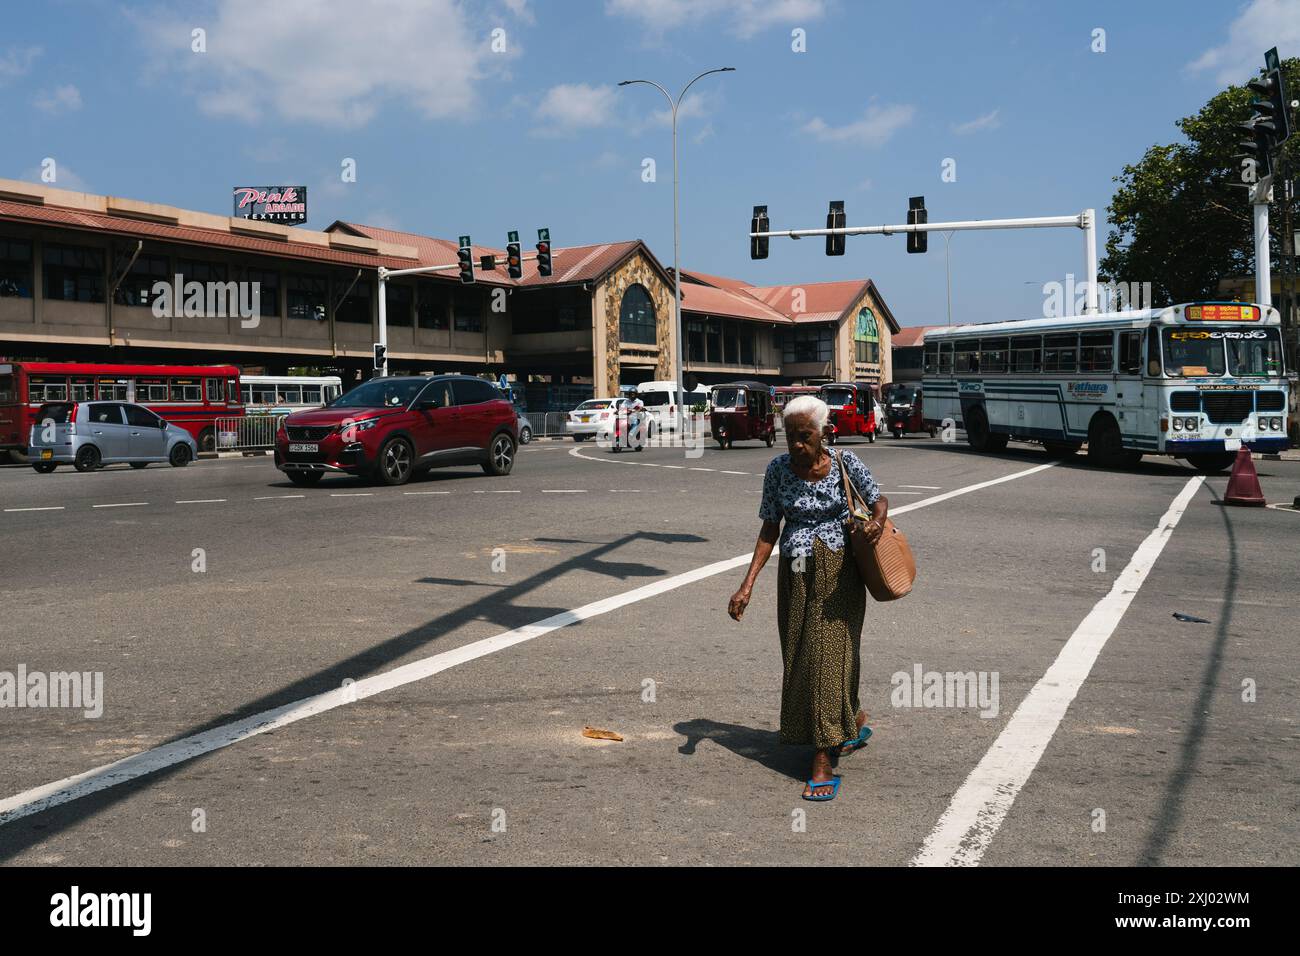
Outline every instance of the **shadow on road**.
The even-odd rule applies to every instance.
[[[703,543],[709,539],[697,535],[638,531],[601,544],[519,581],[507,584],[429,621],[419,627],[390,638],[165,740],[156,746],[166,745],[262,712],[339,688],[345,679],[358,680],[380,673],[409,655],[427,649],[433,642],[464,625],[487,620],[508,631],[549,617],[567,609],[518,604],[523,597],[548,582],[572,572],[598,573],[620,580],[636,577],[666,576],[668,571],[643,564],[604,561],[601,557],[629,545],[647,542],[674,544]],[[209,755],[203,754],[0,826],[0,861],[6,861],[54,834],[86,822],[113,805]],[[111,778],[111,772],[93,771],[87,779]]]
[[[795,780],[804,781],[813,756],[813,748],[780,744],[778,732],[725,723],[703,718],[677,723],[673,729],[687,739],[679,748],[679,754],[693,756],[700,741],[709,740],[738,755]]]
[[[1219,507],[1227,537],[1227,555],[1222,610],[1201,678],[1200,686],[1179,751],[1178,762],[1166,785],[1160,811],[1149,832],[1140,859],[1142,865],[1154,866],[1163,865],[1163,857],[1177,831],[1182,816],[1188,784],[1199,764],[1201,747],[1206,735],[1212,701],[1219,680],[1224,651],[1231,625],[1240,571],[1239,553],[1232,521],[1231,507]],[[1221,504],[1206,482],[1199,491],[1210,497],[1213,503]]]

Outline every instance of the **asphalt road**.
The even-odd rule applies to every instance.
[[[340,479],[295,489],[264,458],[40,476],[25,468],[0,468],[0,579],[5,583],[0,672],[102,672],[103,716],[66,708],[0,708],[0,861],[12,864],[909,864],[963,808],[984,807],[972,837],[982,865],[1293,864],[1300,862],[1295,646],[1300,513],[1218,505],[1226,482],[1153,457],[1132,471],[1100,471],[1021,447],[991,457],[922,437],[854,445],[884,487],[919,560],[918,587],[903,601],[868,606],[862,696],[875,734],[865,751],[843,761],[839,798],[823,805],[799,799],[811,752],[777,743],[780,672],[773,561],[742,624],[724,612],[754,543],[762,470],[775,451],[755,444],[689,458],[671,447],[615,456],[590,444],[533,443],[504,480],[451,468],[391,490]],[[997,675],[997,707],[898,705],[891,688],[916,669]],[[1288,503],[1300,492],[1300,462],[1258,462],[1268,499]],[[1154,534],[1181,494],[1187,503],[1166,535]],[[584,725],[620,732],[623,742],[584,738]],[[1022,775],[1014,788],[996,785],[1000,772]],[[1078,692],[1050,711],[1071,678]]]

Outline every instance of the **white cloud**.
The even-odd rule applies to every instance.
[[[862,119],[837,127],[829,125],[819,117],[815,117],[803,127],[803,131],[824,142],[850,143],[868,147],[879,147],[886,143],[900,129],[910,123],[916,113],[912,105],[898,105],[883,107],[871,105]]]
[[[0,80],[12,78],[24,75],[29,71],[34,60],[42,54],[43,50],[38,46],[20,48],[10,48],[0,55]]]
[[[63,111],[74,111],[82,108],[82,100],[79,90],[75,85],[67,84],[48,91],[44,90],[39,92],[34,99],[34,105],[43,111],[50,113],[57,113]]]
[[[1300,0],[1251,0],[1227,28],[1227,39],[1221,44],[1206,51],[1188,66],[1192,71],[1214,71],[1215,80],[1220,83],[1242,85],[1263,67],[1263,52],[1272,47],[1278,47],[1282,56],[1293,55],[1300,42]]]
[[[352,0],[279,0],[270,8],[264,0],[218,0],[212,19],[203,22],[192,16],[150,14],[135,17],[164,68],[180,68],[194,81],[200,107],[211,114],[257,120],[269,113],[296,121],[347,127],[366,124],[386,101],[432,119],[463,116],[474,111],[478,80],[501,59],[489,53],[490,27],[471,24],[464,5],[454,0],[393,0],[378,10],[363,13]],[[191,52],[191,30],[200,25],[207,31],[206,53]]]
[[[778,25],[800,25],[820,18],[825,12],[826,0],[606,0],[606,12],[611,15],[630,17],[640,21],[645,29],[653,34],[661,34],[669,30],[706,19],[724,17],[728,22],[728,31],[743,39],[749,39],[767,28]]]
[[[954,132],[960,135],[964,135],[980,131],[996,129],[1002,125],[998,115],[1001,109],[995,109],[990,112],[965,123],[954,124],[952,128]]]
[[[549,132],[563,132],[606,125],[611,120],[616,98],[613,86],[596,86],[580,83],[576,84],[561,84],[548,89],[536,111],[537,118],[545,122]]]

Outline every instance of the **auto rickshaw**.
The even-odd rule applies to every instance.
[[[729,448],[737,440],[762,440],[771,448],[775,441],[775,420],[770,386],[760,382],[745,381],[713,386],[711,392],[710,431],[720,448]]]
[[[870,383],[826,383],[819,388],[818,396],[830,408],[830,421],[834,427],[831,437],[832,444],[841,437],[863,436],[874,443],[878,429],[875,413],[874,395]]]
[[[890,383],[884,387],[884,406],[889,429],[897,439],[910,432],[925,432],[931,437],[935,437],[936,429],[924,423],[922,391],[921,385],[914,383]]]

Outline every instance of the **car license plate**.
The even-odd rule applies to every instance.
[[[1224,442],[1225,451],[1236,451],[1240,449],[1242,444],[1241,439],[1225,439]]]
[[[580,421],[584,422],[589,422],[592,420],[590,415],[580,415]]]
[[[319,447],[318,443],[297,443],[288,445],[290,453],[315,453],[319,451]]]
[[[43,449],[41,452],[41,460],[47,460],[52,459],[52,449]]]

